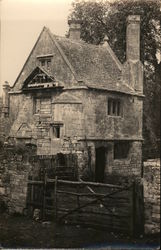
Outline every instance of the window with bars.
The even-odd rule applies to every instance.
[[[51,68],[51,58],[47,57],[45,58],[40,58],[39,60],[41,68],[42,67],[47,69],[48,70],[52,69]]]
[[[113,116],[121,116],[122,111],[121,108],[121,101],[119,99],[109,98],[108,101],[108,108],[107,106],[108,111],[108,115]]]

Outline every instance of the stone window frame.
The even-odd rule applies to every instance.
[[[55,125],[51,128],[53,128],[53,134],[54,138],[60,138],[60,125]]]
[[[62,128],[64,124],[62,122],[56,121],[58,122],[54,122],[50,124],[50,129],[51,139],[57,139],[58,140],[62,138],[62,129],[60,128]]]
[[[41,55],[37,56],[37,58],[39,62],[39,66],[48,70],[49,72],[51,70],[51,66],[53,54],[49,54],[47,55]]]
[[[44,59],[39,59],[40,67],[44,68],[48,70],[51,70],[51,58],[42,58]]]
[[[113,117],[123,117],[123,100],[121,98],[115,97],[108,97],[107,100],[107,115]]]

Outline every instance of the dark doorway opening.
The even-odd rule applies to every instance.
[[[96,158],[95,173],[95,181],[98,182],[103,182],[104,180],[104,172],[105,168],[106,156],[106,151],[105,147],[98,147],[100,148],[96,148]]]

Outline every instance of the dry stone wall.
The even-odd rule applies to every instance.
[[[144,186],[144,201],[145,221],[145,233],[156,233],[160,232],[160,160],[158,159],[152,159],[154,160],[149,160],[145,162],[144,163],[144,176],[143,180]]]
[[[23,213],[23,209],[24,209],[26,205],[27,189],[28,176],[31,168],[32,168],[31,163],[30,164],[29,159],[34,153],[34,151],[32,147],[29,151],[26,147],[24,151],[23,152],[21,147],[21,149],[17,147],[4,148],[2,147],[0,151],[0,202],[3,202],[7,206],[9,213]]]
[[[118,174],[121,176],[126,176],[130,177],[134,176],[136,180],[136,178],[141,178],[142,162],[141,163],[142,155],[142,142],[136,141],[135,142],[131,142],[130,147],[129,153],[127,158],[123,159],[113,159],[112,165],[111,167],[109,163],[109,173],[110,171],[110,166],[112,174]]]
[[[5,203],[10,213],[23,213],[24,208],[26,207],[27,191],[27,187],[28,179],[32,176],[37,176],[40,169],[40,165],[38,160],[40,157],[36,155],[36,148],[33,146],[26,146],[23,148],[16,146],[5,147],[1,144],[0,153],[0,204]],[[159,158],[155,160],[149,160],[144,163],[143,188],[144,186],[144,213],[145,221],[144,228],[146,234],[157,233],[160,231],[160,163]],[[88,163],[88,152],[84,152],[82,156],[82,151],[78,151],[74,153],[77,155],[77,163],[79,166],[78,173],[80,176],[84,172],[83,170],[85,158],[86,158],[86,166]],[[67,164],[71,166],[71,162],[67,162],[70,164]],[[80,145],[77,145],[78,150]],[[80,154],[77,153],[80,152]]]
[[[0,145],[0,212],[2,203],[7,209],[9,213],[18,213],[23,214],[24,210],[27,206],[28,192],[28,179],[36,180],[40,180],[46,172],[49,178],[54,178],[55,174],[55,166],[59,166],[63,164],[66,164],[61,166],[67,167],[68,171],[63,174],[67,174],[67,178],[71,172],[71,178],[77,178],[77,174],[78,166],[77,167],[78,158],[75,153],[62,154],[54,155],[42,155],[40,156],[36,154],[36,147],[32,145],[25,146],[20,144],[18,145],[9,146]],[[66,163],[61,163],[62,161]],[[71,170],[69,171],[69,167]]]

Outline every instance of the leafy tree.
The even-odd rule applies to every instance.
[[[110,45],[121,62],[125,62],[126,58],[126,19],[128,15],[140,15],[141,19],[141,60],[144,65],[144,93],[146,97],[144,98],[143,134],[145,139],[144,152],[145,157],[156,157],[156,151],[160,152],[156,142],[160,135],[160,95],[161,85],[159,71],[161,71],[161,66],[158,62],[158,55],[161,48],[161,4],[160,0],[116,0],[112,2],[110,0],[98,1],[93,1],[75,0],[72,4],[72,9],[69,18],[79,19],[82,21],[81,34],[81,38],[88,43],[99,44],[103,39],[106,34],[108,36]]]

